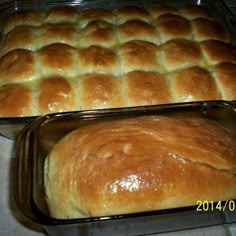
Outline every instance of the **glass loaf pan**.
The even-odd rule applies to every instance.
[[[65,0],[59,1],[41,1],[18,0],[14,1],[11,1],[0,5],[0,30],[2,26],[1,24],[8,15],[20,10],[25,10],[30,9],[42,11],[47,10],[54,7],[61,6],[71,6],[76,7],[81,9],[88,8],[98,7],[111,9],[120,7],[126,5],[136,5],[142,7],[147,7],[157,2],[163,3],[167,5],[177,7],[181,7],[188,4],[194,4],[206,7],[210,9],[213,13],[217,19],[219,19],[225,27],[231,33],[232,44],[234,44],[235,38],[235,31],[231,22],[233,15],[227,7],[222,0],[215,1],[205,0],[183,0],[181,1],[167,0],[163,2],[154,0],[144,1],[125,0],[111,1],[104,0],[100,1],[93,0],[89,1],[84,0],[80,1]],[[16,117],[11,118],[5,117],[7,118],[0,118],[0,134],[11,139],[15,139],[19,132],[22,128],[36,117],[30,117],[14,118]]]
[[[87,218],[68,220],[59,220],[52,218],[48,215],[47,207],[44,194],[44,161],[55,143],[66,134],[71,131],[85,125],[93,124],[102,120],[121,119],[126,117],[130,117],[154,115],[165,115],[172,116],[178,114],[186,116],[201,116],[216,120],[224,126],[231,130],[236,143],[236,105],[230,102],[213,101],[207,102],[199,102],[164,105],[114,109],[93,110],[63,113],[57,113],[39,117],[25,127],[18,137],[16,149],[16,165],[14,182],[15,192],[15,197],[18,207],[26,217],[44,226],[47,231],[50,235],[141,235],[194,228],[221,224],[236,223],[235,211],[230,210],[220,211],[215,210],[201,211],[197,211],[197,206],[181,208],[121,215]]]

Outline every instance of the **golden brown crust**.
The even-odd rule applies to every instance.
[[[177,8],[172,7],[162,4],[158,3],[156,4],[155,4],[149,8],[149,12],[150,12],[153,18],[156,18],[164,14],[179,14],[179,12]]]
[[[41,25],[42,22],[44,17],[44,13],[42,12],[31,10],[19,10],[21,11],[17,11],[9,15],[4,22],[3,27],[3,33],[5,34],[12,30],[13,29],[18,26],[26,25],[33,26],[37,26]]]
[[[198,44],[193,41],[188,40],[184,39],[174,39],[169,41],[162,45],[162,52],[163,58],[162,56],[164,66],[167,71],[188,67],[194,65],[204,65],[204,58],[202,54],[201,49]]]
[[[149,105],[169,103],[173,102],[171,94],[170,88],[167,81],[164,76],[158,73],[147,71],[149,72],[141,71],[133,71],[124,75],[123,81],[126,93],[127,101],[127,106],[136,106]]]
[[[57,24],[49,23],[44,24],[39,28],[38,39],[38,47],[40,48],[46,45],[48,45],[54,43],[64,43],[73,46],[77,44],[77,30],[75,26],[75,25],[66,22],[64,23],[55,23]]]
[[[207,19],[201,18],[200,18],[193,20],[192,23],[193,28],[194,40],[199,41],[201,41],[209,39],[213,39],[221,41],[228,42],[230,41],[230,37],[228,33],[220,24],[214,21]]]
[[[80,95],[80,103],[81,109],[95,109],[115,107],[122,107],[125,105],[124,103],[121,86],[121,82],[119,79],[112,76],[107,75],[103,74],[89,74],[82,76],[79,81]]]
[[[134,40],[125,43],[121,45],[118,51],[120,57],[121,63],[122,73],[126,73],[133,70],[140,70],[140,69],[144,71],[151,70],[155,71],[157,70],[161,70],[158,59],[159,50],[157,46],[155,44],[144,41],[138,40]]]
[[[70,111],[76,110],[77,106],[75,87],[71,85],[69,81],[62,77],[58,76],[50,76],[52,77],[45,78],[40,82],[39,89],[39,100],[38,98],[39,103],[38,105],[40,114],[44,114],[57,112]]]
[[[80,74],[93,73],[109,73],[117,75],[119,75],[120,71],[120,67],[118,59],[116,54],[114,50],[107,48],[93,45],[93,46],[88,47],[80,50],[79,52],[78,69]]]
[[[212,65],[223,62],[227,62],[236,63],[236,48],[231,45],[227,43],[216,40],[206,40],[201,43],[202,50],[205,55],[208,64],[211,65]]]
[[[33,110],[33,93],[31,88],[25,82],[24,84],[20,83],[14,83],[10,84],[10,83],[0,87],[0,116],[3,117],[22,117],[36,115]]]
[[[36,69],[36,64],[34,54],[30,51],[23,49],[18,49],[11,51],[6,54],[2,57],[0,59],[0,83],[10,83],[14,81],[15,82],[21,82],[33,80],[38,78],[39,74]]]
[[[148,11],[140,7],[131,5],[127,5],[127,6],[120,7],[120,8],[115,10],[114,12],[117,18],[117,24],[122,24],[127,21],[132,20],[139,20],[147,22],[150,22],[151,20],[151,16]]]
[[[222,98],[225,100],[236,100],[236,65],[234,64],[225,62],[217,65],[213,68],[213,74],[215,78],[220,90],[222,94]]]
[[[115,33],[114,25],[108,22],[101,20],[94,20],[89,23],[82,29],[81,30],[79,34],[79,43],[80,47],[87,47],[93,45],[97,45],[107,47],[113,47],[117,45],[118,43]]]
[[[140,20],[130,20],[118,26],[117,33],[120,44],[131,40],[143,40],[157,44],[160,44],[160,41],[156,30],[155,27],[150,24]]]
[[[236,181],[235,171],[236,167],[236,146],[228,131],[215,121],[197,117],[184,117],[150,116],[101,123],[76,130],[61,140],[54,148],[47,161],[48,171],[45,176],[47,199],[52,217],[60,218],[74,218],[118,214],[195,205],[199,199],[209,199],[216,201],[230,199],[235,199],[236,195],[235,185]]]
[[[171,75],[170,74],[170,79],[174,96],[176,102],[186,102],[206,100],[214,100],[221,99],[221,96],[217,87],[214,79],[208,71],[200,67],[192,67],[187,69],[176,72]]]
[[[62,75],[73,76],[77,74],[77,60],[76,56],[78,52],[75,48],[68,45],[67,44],[55,43],[56,44],[51,44],[42,48],[37,52],[39,67],[41,68],[41,72],[43,76],[47,76],[53,74],[58,74]]]
[[[106,21],[110,23],[115,23],[115,16],[112,12],[112,11],[106,9],[98,8],[89,8],[91,9],[86,9],[81,11],[80,19],[80,23],[82,27],[89,23],[90,22],[94,20],[102,20]]]
[[[79,15],[79,11],[74,8],[75,7],[65,6],[59,6],[61,7],[56,7],[49,9],[49,10],[44,21],[45,22],[55,23],[64,22],[74,22],[78,21]]]
[[[213,19],[213,18],[211,14],[207,8],[203,6],[199,5],[187,5],[183,7],[180,11],[183,16],[191,20],[198,18],[202,18]]]
[[[33,50],[33,51],[37,49],[37,41],[35,37],[36,28],[31,26],[18,26],[11,31],[6,34],[1,45],[1,55],[3,55],[8,52],[15,49],[22,49]]]
[[[162,15],[155,20],[154,19],[154,24],[159,32],[162,43],[174,38],[180,38],[191,39],[192,37],[192,31],[190,22],[186,19],[184,17],[173,14],[166,14]]]

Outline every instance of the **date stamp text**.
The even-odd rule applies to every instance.
[[[236,202],[235,200],[217,201],[217,202],[210,200],[198,200],[197,202],[197,206],[196,211],[200,212],[213,211],[225,211],[236,212]]]

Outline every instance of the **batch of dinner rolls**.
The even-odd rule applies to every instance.
[[[53,8],[44,12],[32,10],[19,11],[6,18],[3,25],[3,34],[0,49],[0,117],[16,117],[42,115],[47,113],[91,109],[160,104],[206,100],[236,100],[236,48],[231,45],[229,32],[214,18],[206,8],[188,5],[179,9],[159,4],[155,4],[147,9],[136,6],[125,6],[111,10],[99,8],[87,9],[77,9],[69,6]]]

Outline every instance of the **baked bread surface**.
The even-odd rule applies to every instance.
[[[72,7],[71,6],[53,7],[46,11],[26,10],[18,11],[8,16],[3,24],[2,40],[0,46],[0,97],[7,85],[18,84],[18,88],[27,86],[33,96],[28,108],[22,113],[20,108],[8,113],[0,108],[0,117],[38,115],[42,115],[50,110],[41,108],[42,103],[38,94],[44,93],[42,84],[45,78],[52,77],[63,77],[62,80],[69,81],[75,92],[73,106],[63,106],[67,109],[76,110],[95,108],[105,108],[134,106],[192,101],[225,99],[226,100],[236,100],[236,81],[235,77],[236,49],[231,43],[230,33],[219,19],[214,19],[210,9],[195,5],[188,5],[178,8],[161,4],[155,4],[148,7],[144,7],[131,5],[117,6],[112,9]],[[98,90],[95,85],[84,86],[84,77],[98,77],[96,76],[116,78],[113,84],[118,84],[115,94],[121,94],[118,98],[119,102],[105,102],[101,98],[90,102],[84,101],[84,94],[96,94]],[[46,99],[43,107],[51,107],[50,112],[63,112],[62,106],[55,106],[52,99]],[[8,89],[8,95],[13,98],[8,101],[0,101],[14,109],[18,94]],[[127,82],[126,78],[133,74],[147,76],[141,81],[140,76],[132,80],[132,89]],[[151,82],[157,90],[150,93],[149,76],[152,72],[158,74]],[[108,84],[106,88],[102,82],[105,94],[114,94],[113,90],[108,92],[108,88],[114,88]],[[184,76],[171,76],[175,74],[190,74],[191,79],[180,79]],[[57,97],[57,89],[51,89],[48,96]],[[158,92],[162,87],[167,93]],[[203,69],[210,79],[206,80]],[[64,83],[66,91],[68,83]],[[161,87],[157,88],[161,80]],[[144,89],[140,90],[141,83]],[[191,75],[194,70],[195,76]]]
[[[236,198],[236,144],[228,130],[215,121],[197,117],[146,116],[142,117],[102,122],[75,130],[68,134],[55,145],[45,162],[45,186],[48,205],[52,216],[58,218],[75,218],[119,214],[196,205],[198,200],[209,200],[216,201]]]

